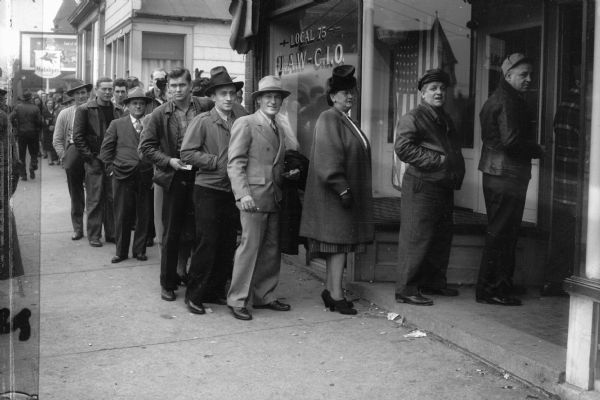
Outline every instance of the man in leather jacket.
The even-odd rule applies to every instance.
[[[515,251],[519,229],[522,219],[528,184],[531,177],[531,159],[542,157],[543,151],[536,141],[535,130],[531,122],[533,117],[523,96],[529,87],[533,70],[532,61],[520,53],[514,53],[505,59],[502,65],[503,78],[498,87],[486,102],[480,113],[483,143],[479,168],[483,174],[483,188],[488,220],[485,243],[476,290],[476,301],[499,305],[514,306],[521,305],[521,301],[511,295],[513,274],[515,263]]]
[[[427,70],[417,84],[423,100],[421,104],[399,119],[396,129],[395,151],[400,160],[408,164],[402,185],[402,195],[398,274],[395,293],[396,301],[417,305],[432,305],[433,301],[422,294],[429,294],[448,296],[457,296],[458,290],[446,287],[446,275],[451,247],[454,199],[454,190],[460,189],[465,171],[465,165],[458,136],[450,117],[443,108],[450,79],[446,73],[439,69]]]

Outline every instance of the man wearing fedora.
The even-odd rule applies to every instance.
[[[168,85],[172,93],[172,99],[164,103],[153,111],[147,121],[141,136],[139,152],[155,166],[153,181],[162,187],[164,192],[163,197],[162,218],[164,229],[161,245],[161,270],[160,274],[161,298],[166,301],[172,301],[176,299],[175,291],[178,287],[180,280],[177,270],[180,244],[184,238],[184,226],[189,224],[190,215],[193,211],[193,190],[196,168],[183,162],[180,155],[181,144],[188,126],[196,116],[212,108],[213,103],[210,99],[191,96],[192,83],[189,69],[177,68],[170,71],[167,76]]]
[[[100,239],[102,234],[102,227],[104,226],[105,241],[114,243],[114,220],[112,199],[112,182],[105,170],[105,166],[98,157],[100,149],[106,130],[112,121],[121,117],[121,111],[112,104],[113,82],[111,78],[101,76],[96,83],[96,97],[84,104],[77,107],[73,128],[73,140],[84,161],[86,196],[87,230],[89,244],[93,247],[99,247],[103,245]]]
[[[260,107],[254,114],[239,118],[233,124],[229,146],[227,171],[240,215],[242,230],[241,242],[236,251],[231,284],[228,294],[227,303],[236,319],[251,320],[252,316],[246,307],[252,297],[254,308],[266,308],[278,311],[289,311],[291,306],[278,301],[274,294],[278,281],[280,269],[279,214],[282,195],[281,190],[285,148],[283,134],[276,124],[275,117],[279,111],[284,99],[291,93],[282,88],[281,79],[275,76],[266,76],[259,81],[258,90],[251,95]]]
[[[181,148],[182,161],[197,168],[194,190],[194,199],[196,230],[195,245],[188,274],[186,300],[191,313],[204,314],[203,302],[226,305],[225,284],[232,272],[239,220],[239,212],[236,206],[227,172],[228,151],[231,127],[236,119],[248,114],[244,111],[234,110],[236,92],[243,87],[243,82],[233,82],[224,66],[211,69],[211,77],[205,92],[216,103],[212,111],[198,115],[188,127]]]
[[[53,145],[66,173],[69,193],[71,201],[71,218],[73,229],[72,240],[80,240],[83,236],[83,215],[85,207],[85,193],[84,189],[85,173],[83,161],[76,147],[73,142],[73,124],[77,107],[85,103],[88,99],[93,85],[84,83],[83,81],[76,81],[71,85],[71,89],[67,90],[65,95],[61,95],[62,101],[68,103],[74,100],[74,104],[62,109],[58,114],[53,135]]]
[[[130,90],[123,102],[128,111],[128,115],[112,121],[107,130],[101,148],[99,156],[113,180],[116,254],[112,259],[111,263],[118,263],[128,258],[131,230],[135,223],[135,228],[132,252],[133,257],[141,261],[146,261],[146,243],[152,199],[151,191],[153,170],[149,162],[141,160],[137,151],[142,130],[142,124],[141,120],[145,114],[147,104],[153,100],[146,96],[141,88],[136,87]]]
[[[40,109],[32,103],[32,96],[31,92],[27,91],[22,96],[22,102],[15,107],[11,114],[11,121],[15,135],[17,138],[19,157],[22,163],[22,169],[20,173],[22,180],[27,180],[26,169],[26,155],[28,150],[30,158],[29,171],[31,180],[35,178],[35,172],[38,168],[39,138],[43,125],[42,115]]]
[[[421,94],[422,103],[399,119],[396,128],[396,137],[394,149],[399,159],[408,164],[402,183],[402,193],[401,222],[399,238],[399,260],[395,293],[396,301],[416,305],[432,305],[433,301],[423,295],[457,296],[458,290],[446,287],[446,275],[451,247],[454,199],[454,190],[460,189],[465,173],[465,166],[459,139],[450,116],[443,109],[450,80],[446,72],[440,69],[430,69],[419,80],[417,86]]]
[[[476,290],[476,300],[479,302],[505,306],[520,306],[522,301],[514,296],[512,277],[515,265],[515,251],[525,203],[527,189],[531,175],[531,160],[543,156],[543,148],[537,144],[535,128],[531,121],[535,120],[524,97],[532,81],[533,61],[521,53],[513,53],[504,60],[501,66],[503,76],[497,88],[484,104],[480,112],[482,139],[482,148],[479,169],[482,173],[483,190],[487,214],[488,224]]]

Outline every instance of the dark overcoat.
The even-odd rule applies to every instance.
[[[374,234],[372,211],[371,150],[369,144],[364,142],[347,117],[333,107],[321,113],[316,123],[301,221],[300,235],[309,238],[324,242],[340,244],[354,244],[372,242]],[[353,197],[352,206],[347,209],[343,208],[339,195],[349,187]]]

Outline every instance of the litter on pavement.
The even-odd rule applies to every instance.
[[[413,331],[409,333],[404,335],[405,338],[419,338],[426,337],[427,335],[426,333],[417,329],[418,330],[413,330]]]

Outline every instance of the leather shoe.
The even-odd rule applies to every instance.
[[[517,298],[507,296],[493,295],[484,296],[476,297],[476,301],[479,303],[485,303],[494,305],[511,306],[521,306],[522,304],[521,300]]]
[[[196,314],[205,314],[205,310],[203,305],[201,304],[198,305],[192,302],[191,300],[187,299],[186,298],[185,302],[190,312]]]
[[[115,256],[111,259],[111,263],[118,263],[127,259],[128,257],[124,256],[126,257],[119,256]]]
[[[173,301],[177,298],[176,297],[174,290],[166,289],[162,288],[164,289],[161,289],[161,298],[166,301]]]
[[[289,311],[292,307],[288,304],[283,303],[277,300],[275,300],[267,304],[259,305],[252,306],[256,309],[270,309],[276,311]]]
[[[71,239],[75,241],[75,240],[79,240],[83,238],[83,233],[81,232],[74,232],[71,237]]]
[[[98,239],[90,239],[89,242],[90,246],[95,247],[101,247],[103,246],[102,242]]]
[[[148,259],[147,255],[145,254],[133,254],[133,258],[135,258],[140,261],[147,261]]]
[[[420,288],[420,290],[422,294],[431,295],[437,295],[451,297],[457,296],[459,295],[459,291],[455,289],[451,288],[432,288],[422,287],[424,288]]]
[[[234,318],[242,320],[252,320],[252,316],[249,312],[245,307],[232,307],[230,306],[231,311]]]
[[[401,303],[405,303],[414,305],[427,306],[432,306],[434,301],[420,294],[407,296],[396,293],[395,298],[396,302]]]

